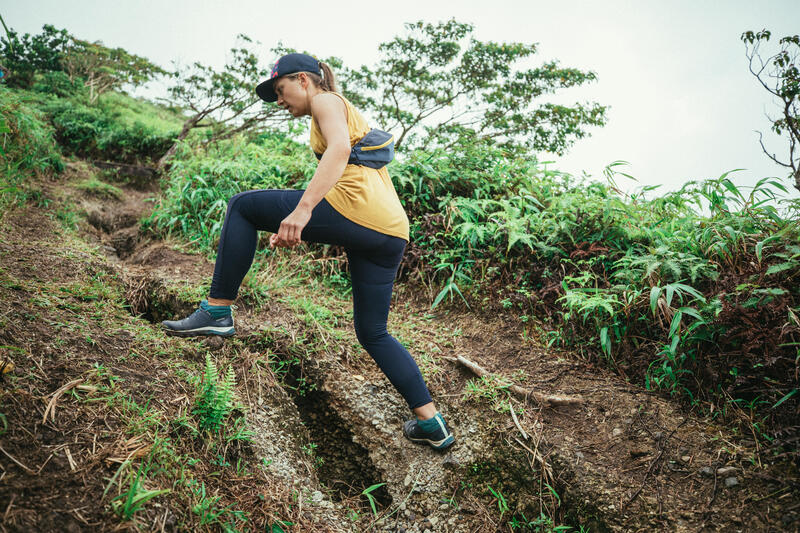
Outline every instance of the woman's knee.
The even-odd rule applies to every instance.
[[[241,205],[241,200],[253,191],[245,191],[237,194],[230,198],[228,202],[228,210],[229,212],[233,210],[238,209]]]
[[[382,325],[356,319],[354,322],[354,327],[357,338],[362,347],[366,349],[370,346],[381,340],[388,335],[387,329],[385,324]]]

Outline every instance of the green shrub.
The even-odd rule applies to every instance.
[[[147,162],[157,159],[167,151],[174,141],[177,131],[167,132],[157,130],[151,126],[139,121],[131,122],[120,120],[120,112],[112,105],[87,106],[78,98],[71,99],[58,99],[47,105],[46,109],[55,128],[59,143],[67,150],[80,156],[127,162]]]
[[[0,86],[0,155],[0,208],[23,201],[33,193],[32,180],[35,176],[61,171],[64,167],[58,148],[54,140],[52,128],[46,123],[41,113],[27,104],[16,91]]]

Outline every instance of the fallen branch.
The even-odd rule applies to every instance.
[[[51,417],[51,421],[54,421],[56,404],[58,399],[63,393],[72,388],[84,380],[79,378],[68,383],[63,386],[54,392],[45,410],[42,422],[44,425],[47,421],[48,413]]]
[[[525,400],[530,398],[544,405],[554,406],[559,405],[570,405],[579,404],[583,402],[582,398],[547,395],[527,389],[525,389],[517,385],[509,385],[509,390],[520,399]],[[443,357],[449,361],[461,364],[479,377],[490,377],[492,374],[475,363],[460,355],[456,357]]]

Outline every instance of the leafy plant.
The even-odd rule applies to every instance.
[[[141,510],[148,501],[158,496],[171,492],[170,489],[152,490],[148,490],[143,487],[148,469],[143,463],[136,471],[135,477],[131,476],[130,484],[126,490],[111,500],[111,506],[114,512],[125,520],[130,520],[137,511]],[[121,468],[127,466],[124,463]]]
[[[195,402],[193,413],[198,416],[198,424],[201,430],[208,430],[214,433],[219,432],[225,420],[233,410],[235,395],[235,374],[232,366],[228,367],[227,371],[223,376],[219,373],[217,367],[210,354],[206,354],[206,361],[205,370]]]
[[[377,517],[377,510],[376,505],[375,498],[372,494],[372,492],[381,487],[385,485],[385,483],[378,483],[371,486],[363,490],[361,494],[366,497],[372,510],[373,515]]]

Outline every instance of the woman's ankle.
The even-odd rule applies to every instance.
[[[413,409],[413,411],[418,420],[425,420],[433,418],[436,414],[438,412],[433,402],[429,402],[429,403]]]
[[[228,306],[232,305],[233,301],[233,300],[208,297],[207,301],[209,305],[216,306]]]

